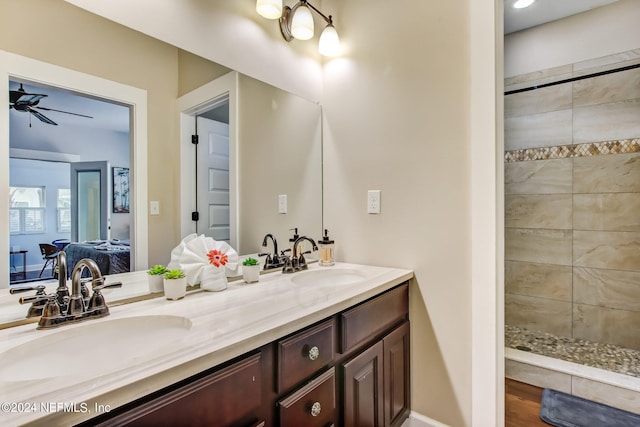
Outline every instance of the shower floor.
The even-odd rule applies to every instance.
[[[505,324],[505,346],[511,348],[525,351],[597,368],[640,378],[640,351],[629,349],[614,345],[591,342],[586,340],[556,336],[545,332],[533,331]]]

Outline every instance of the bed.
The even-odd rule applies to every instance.
[[[107,275],[121,273],[130,271],[130,248],[129,241],[110,240],[108,241],[101,240],[88,242],[72,243],[66,246],[64,250],[67,258],[67,270],[70,278],[74,267],[82,258],[89,258],[95,261],[103,275]],[[88,272],[84,272],[83,276],[87,276]]]

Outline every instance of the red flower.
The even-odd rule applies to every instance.
[[[228,260],[228,259],[227,255],[220,251],[215,249],[213,249],[207,253],[207,257],[208,257],[210,263],[216,267],[225,266]]]

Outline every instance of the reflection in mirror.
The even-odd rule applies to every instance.
[[[228,241],[241,255],[254,254],[273,249],[262,247],[263,237],[270,232],[278,239],[280,249],[286,249],[294,228],[313,238],[319,238],[322,228],[322,163],[321,108],[318,104],[236,72],[232,72],[179,98],[182,132],[182,232],[183,236],[193,233],[209,235],[215,239]],[[191,133],[200,135],[197,148],[190,143]]]
[[[287,248],[292,228],[298,228],[300,233],[318,239],[322,226],[321,110],[319,105],[243,75],[237,74],[236,107],[231,108],[237,113],[228,121],[236,123],[230,133],[234,138],[236,159],[230,163],[230,179],[237,187],[229,187],[237,201],[229,210],[236,220],[234,230],[236,248],[240,254],[252,254],[273,249],[260,247],[265,234],[272,233],[279,241],[281,250]],[[47,206],[54,207],[57,214],[51,230],[70,228],[68,211],[70,207],[69,184],[59,184],[59,191],[53,191],[54,201],[47,202]],[[44,161],[26,157],[20,150],[36,150],[32,147],[12,148],[11,168],[21,162],[38,162],[23,166],[30,170],[43,168]],[[46,163],[66,167],[64,174],[69,175],[68,164],[84,159],[66,149],[63,155],[46,154]],[[2,296],[15,309],[16,319],[1,319],[7,324],[22,319],[26,308],[17,304],[15,295]],[[25,262],[39,272],[44,263],[37,248],[32,251],[37,260]],[[109,212],[111,216],[111,238],[125,239],[123,234],[116,234],[115,218],[125,214]],[[135,245],[146,254],[148,241],[146,237],[135,241]],[[278,202],[281,195],[287,195],[287,204],[282,214]],[[24,132],[29,131],[26,114],[17,117],[25,127]],[[19,268],[22,256],[10,255],[10,260]],[[111,166],[125,167],[128,163],[124,160],[111,161]],[[62,240],[64,236],[47,236],[46,241]],[[132,258],[131,270],[147,268],[134,263]],[[88,143],[93,137],[83,132],[83,141]],[[192,167],[181,167],[186,174],[194,171]],[[131,192],[138,191],[132,178]],[[50,264],[43,274],[51,275]],[[146,179],[142,191],[146,199]],[[193,208],[189,207],[187,213],[190,219]],[[6,230],[9,237],[9,224],[4,224]],[[189,191],[195,195],[195,187],[190,187]],[[189,140],[187,148],[194,149]],[[118,301],[115,295],[109,301]],[[187,157],[194,160],[193,152]],[[132,245],[134,241],[133,231],[131,235]],[[127,154],[134,150],[129,147]],[[47,160],[57,159],[55,163]],[[135,206],[132,202],[132,214]]]
[[[10,192],[9,211],[10,251],[24,250],[20,268],[16,268],[15,254],[11,254],[10,286],[16,286],[52,278],[55,272],[54,253],[43,253],[41,248],[55,246],[57,250],[67,250],[69,272],[82,257],[97,254],[106,260],[100,263],[107,274],[130,271],[129,246],[133,217],[133,206],[125,212],[116,209],[115,196],[121,190],[113,185],[111,167],[130,170],[130,107],[76,93],[69,90],[21,79],[14,79],[9,82],[10,95],[9,178]],[[42,199],[27,200],[24,196],[31,187],[41,189]],[[111,257],[118,250],[118,259],[127,259],[112,268]],[[80,249],[85,242],[91,242],[91,246]],[[129,188],[125,194],[128,201]]]

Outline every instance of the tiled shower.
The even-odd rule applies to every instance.
[[[505,320],[509,332],[520,330],[551,335],[549,343],[568,338],[640,351],[640,49],[619,54],[509,78],[505,82]],[[637,366],[640,374],[640,359],[632,360]]]

